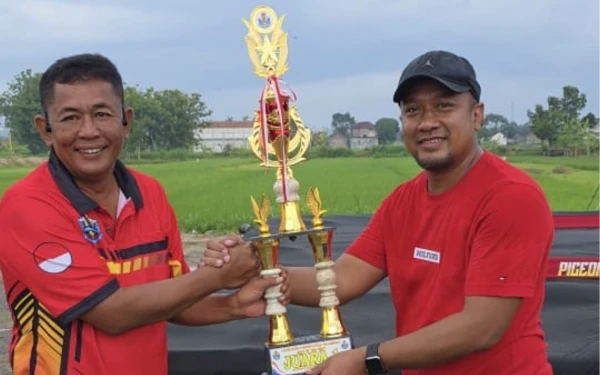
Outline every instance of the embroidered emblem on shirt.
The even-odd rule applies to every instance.
[[[97,244],[102,238],[102,234],[99,226],[96,220],[92,219],[85,215],[80,217],[78,221],[84,237],[87,241],[93,244]]]

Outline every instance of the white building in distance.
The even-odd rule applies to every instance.
[[[213,121],[208,127],[200,129],[197,134],[198,141],[197,152],[207,151],[211,152],[220,153],[228,146],[231,148],[249,148],[248,139],[252,132],[253,121]]]

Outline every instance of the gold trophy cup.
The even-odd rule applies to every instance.
[[[279,252],[281,241],[287,239],[294,241],[300,236],[306,236],[312,250],[318,288],[321,294],[319,306],[322,310],[321,328],[318,334],[295,338],[291,330],[286,313],[286,308],[276,300],[281,294],[279,287],[270,288],[265,294],[267,305],[266,312],[270,321],[270,329],[265,348],[268,359],[268,374],[281,375],[304,374],[306,370],[317,365],[336,353],[353,348],[352,338],[345,327],[339,309],[339,300],[336,295],[336,280],[333,267],[332,250],[333,227],[324,226],[319,190],[312,187],[307,190],[306,203],[312,215],[312,227],[308,229],[302,218],[299,193],[300,185],[294,177],[291,166],[305,160],[304,156],[310,144],[311,132],[302,122],[295,104],[295,95],[280,78],[287,70],[287,33],[283,31],[282,25],[285,15],[279,16],[269,6],[257,6],[251,13],[249,20],[242,19],[249,30],[245,38],[249,55],[254,67],[254,74],[266,80],[259,102],[259,109],[255,111],[252,133],[248,140],[252,152],[261,162],[261,166],[276,169],[273,189],[280,211],[280,222],[274,234],[268,224],[271,204],[264,193],[259,205],[252,196],[251,201],[259,235],[249,239],[258,251],[262,267],[261,276],[266,277],[276,277],[280,275],[279,262]]]

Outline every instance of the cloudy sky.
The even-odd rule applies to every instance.
[[[478,72],[488,112],[500,113],[519,122],[526,121],[526,111],[538,103],[546,103],[547,95],[560,95],[563,85],[575,85],[588,96],[588,111],[599,114],[599,5],[597,0],[363,0],[313,0],[293,1],[273,0],[265,3],[286,16],[284,27],[289,34],[289,71],[283,77],[298,94],[300,113],[307,125],[315,129],[330,127],[332,113],[349,111],[359,121],[375,121],[381,117],[398,117],[397,109],[390,99],[403,67],[413,58],[428,50],[445,48],[469,58]],[[247,31],[241,18],[248,18],[253,8],[264,3],[245,0],[122,0],[0,0],[0,90],[20,71],[29,68],[41,72],[58,57],[83,52],[99,52],[111,58],[118,66],[127,83],[200,93],[213,111],[213,120],[252,115],[264,82],[254,75],[243,38]]]

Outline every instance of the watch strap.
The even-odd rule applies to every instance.
[[[366,369],[368,374],[371,375],[383,374],[387,372],[384,367],[379,354],[379,343],[374,343],[367,346],[365,362]]]

